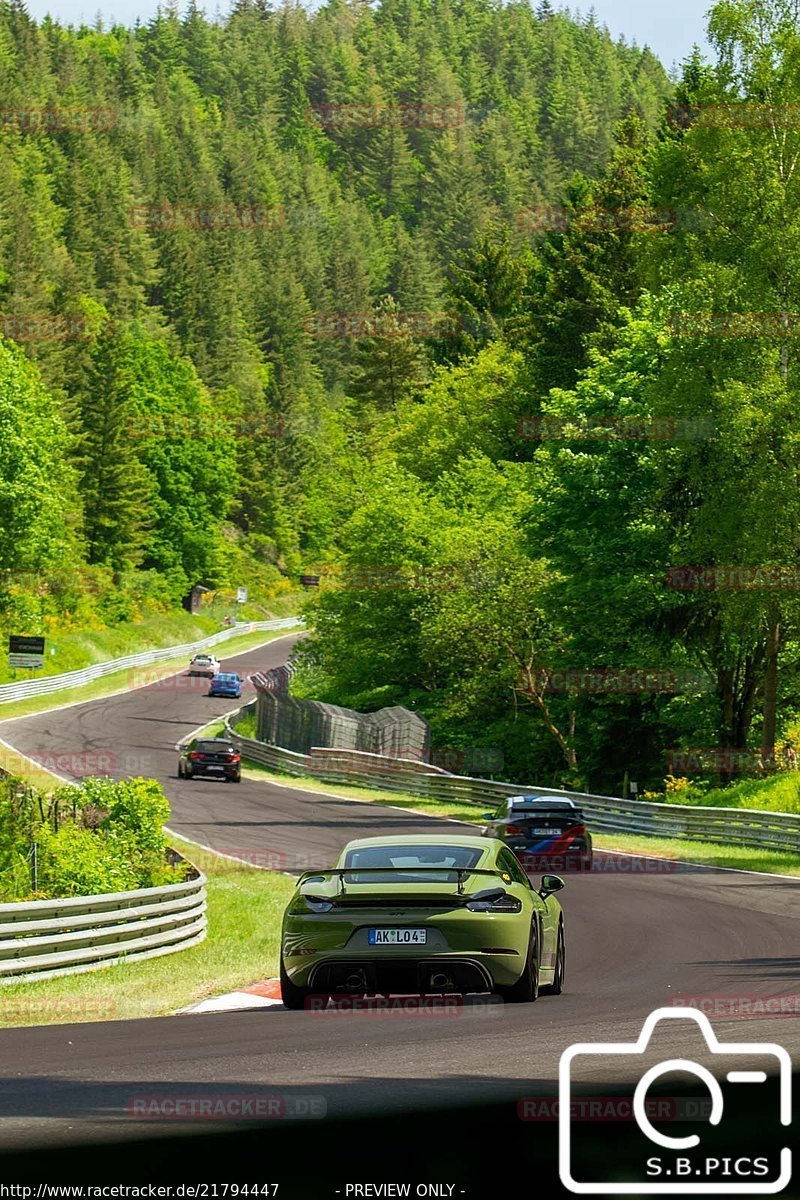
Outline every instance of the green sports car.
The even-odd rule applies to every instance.
[[[497,992],[507,1001],[534,1001],[542,987],[557,995],[563,990],[565,963],[564,923],[561,906],[553,894],[565,885],[557,876],[545,875],[537,892],[510,849],[494,837],[437,835],[380,837],[349,842],[334,869],[303,874],[283,916],[280,975],[282,999],[288,1009],[302,1009],[312,996]]]

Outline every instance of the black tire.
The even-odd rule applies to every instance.
[[[557,944],[555,971],[553,983],[542,988],[542,993],[552,995],[561,995],[564,989],[565,969],[565,942],[563,920],[560,920],[559,925]]]
[[[538,947],[536,934],[532,931],[529,943],[524,970],[520,978],[515,984],[505,987],[498,987],[497,991],[505,1002],[516,1003],[530,1003],[535,1002],[539,994],[539,964]]]
[[[283,959],[280,961],[280,982],[281,998],[285,1008],[295,1011],[304,1009],[311,993],[309,989],[296,986],[290,979],[284,967]]]

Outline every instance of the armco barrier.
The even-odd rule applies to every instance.
[[[261,622],[240,623],[195,642],[147,651],[122,658],[104,662],[74,671],[0,686],[0,704],[31,696],[45,695],[62,689],[81,686],[126,668],[142,667],[183,655],[188,655],[216,645],[233,637],[248,633],[300,627],[303,623],[300,618],[290,617]]]
[[[770,850],[800,852],[800,816],[766,811],[657,803],[593,795],[540,786],[511,784],[452,775],[431,765],[380,756],[357,751],[313,748],[307,756],[239,736],[235,730],[236,720],[253,707],[249,704],[231,718],[227,728],[245,758],[294,775],[309,775],[328,782],[372,786],[376,789],[406,793],[442,801],[458,802],[494,810],[505,797],[527,793],[547,794],[577,801],[591,828],[598,832],[618,832],[683,840],[694,840]]]
[[[123,961],[136,961],[180,951],[201,942],[206,934],[206,878],[198,871],[196,877],[178,884],[104,895],[0,904],[0,986],[89,971]]]

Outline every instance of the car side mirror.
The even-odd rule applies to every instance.
[[[544,900],[550,895],[564,888],[565,884],[564,880],[558,876],[546,874],[542,876],[541,885],[539,889],[539,894]]]

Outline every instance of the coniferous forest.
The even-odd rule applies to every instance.
[[[109,622],[130,618],[132,599],[176,607],[189,588],[320,575],[308,603],[315,627],[298,686],[317,697],[365,709],[405,702],[431,719],[435,744],[497,750],[507,777],[616,788],[623,772],[659,788],[678,748],[750,749],[780,766],[800,733],[797,626],[800,445],[796,345],[800,299],[800,29],[790,0],[724,0],[709,14],[710,61],[693,54],[672,81],[652,52],[616,40],[591,16],[492,0],[333,0],[317,10],[241,0],[225,18],[167,8],[147,24],[72,28],[32,19],[18,0],[1,0],[0,38],[0,626],[37,632],[50,599],[19,580],[73,566]],[[719,766],[696,759],[694,773],[719,780]],[[66,622],[76,598],[60,596],[53,610]]]

